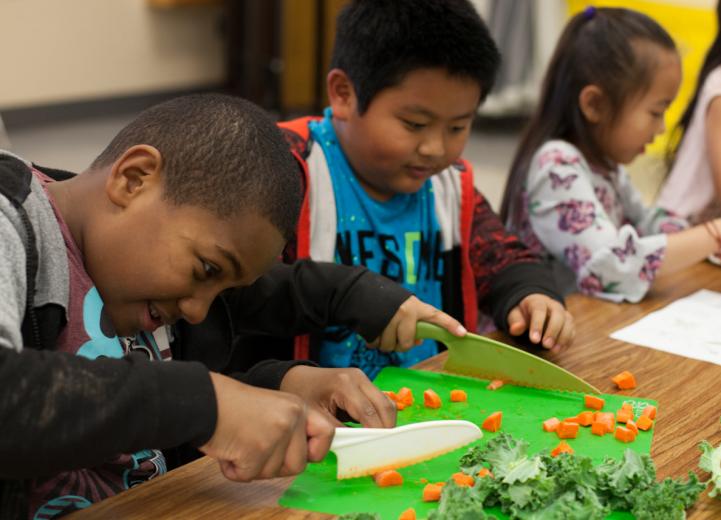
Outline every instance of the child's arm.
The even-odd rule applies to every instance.
[[[707,154],[715,188],[715,196],[717,201],[721,201],[721,146],[718,144],[721,143],[721,96],[711,100],[708,106],[705,122],[705,141]]]
[[[228,296],[231,315],[236,329],[245,332],[257,332],[286,337],[312,332],[318,332],[332,325],[344,325],[387,350],[396,348],[407,349],[414,345],[415,323],[419,320],[430,321],[461,336],[466,332],[457,321],[446,314],[421,302],[400,286],[380,275],[362,267],[301,260],[292,265],[278,264],[267,275],[262,277],[252,286],[232,291]]]
[[[563,305],[563,299],[548,268],[542,264],[540,258],[529,250],[516,235],[508,231],[480,193],[476,191],[470,253],[480,307],[490,311],[498,328],[518,337],[527,331],[531,342],[540,344],[547,348],[568,346],[571,342],[574,332],[573,320]]]

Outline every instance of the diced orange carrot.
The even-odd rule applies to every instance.
[[[402,387],[397,394],[397,400],[403,402],[407,406],[411,406],[414,402],[414,398],[411,390],[407,387]]]
[[[594,413],[590,411],[582,411],[577,416],[577,422],[582,426],[589,426],[592,424],[594,417]]]
[[[450,400],[453,402],[463,402],[467,401],[467,393],[463,390],[456,389],[451,391],[450,396]]]
[[[440,481],[442,482],[436,482],[435,485],[442,487],[446,485],[446,482],[444,481]]]
[[[420,481],[421,483],[425,484],[429,483],[429,480],[425,478],[421,478]]]
[[[394,470],[386,470],[375,474],[373,477],[377,486],[382,487],[398,486],[403,484],[403,477],[398,471]]]
[[[496,380],[489,381],[491,382],[485,387],[489,390],[496,390],[501,387],[505,384],[503,380],[496,379]]]
[[[493,475],[491,471],[487,468],[484,467],[479,470],[477,476],[482,478],[487,477],[493,478]]]
[[[633,421],[634,417],[633,412],[623,408],[619,410],[618,410],[616,414],[616,421],[618,422],[625,423],[629,421],[629,420]]]
[[[456,485],[461,486],[472,487],[475,481],[473,477],[462,472],[458,472],[451,475]]]
[[[484,420],[482,424],[482,428],[488,431],[492,432],[496,432],[500,429],[502,420],[502,412],[498,411],[491,414]]]
[[[423,490],[422,500],[425,502],[430,502],[439,501],[441,496],[443,486],[436,484],[427,484]]]
[[[644,408],[641,414],[647,416],[652,420],[656,418],[656,414],[657,410],[655,406],[651,405],[649,405]]]
[[[636,426],[641,430],[646,431],[653,427],[653,420],[647,415],[641,415],[637,420],[636,422]]]
[[[621,410],[623,410],[627,411],[632,414],[634,413],[634,409],[632,404],[627,402],[624,402],[621,406]]]
[[[416,517],[417,518],[415,509],[411,508],[408,508],[401,513],[398,519],[399,520],[416,520]]]
[[[556,431],[557,428],[560,423],[559,419],[555,417],[553,417],[543,421],[543,430],[547,432],[552,432]]]
[[[392,391],[383,391],[384,395],[385,394],[394,402],[398,400],[398,397],[396,393]]]
[[[440,398],[436,392],[431,389],[424,390],[424,406],[428,408],[433,408],[435,409],[440,408],[442,403]]]
[[[635,440],[635,436],[632,430],[622,426],[618,426],[615,431],[614,437],[619,440],[626,443],[631,442]]]
[[[396,401],[395,404],[398,411],[405,409],[407,406],[404,402],[400,401]]]
[[[558,456],[561,453],[566,453],[573,454],[574,450],[572,448],[567,442],[562,440],[551,452],[551,456],[554,457]]]
[[[618,388],[623,390],[635,388],[637,386],[635,378],[631,372],[627,371],[624,371],[611,378],[612,380],[618,387]]]
[[[576,438],[579,428],[579,424],[571,422],[563,421],[558,426],[556,432],[559,438],[563,439],[572,438]]]
[[[561,422],[566,422],[580,424],[578,416],[571,416],[573,417],[568,417],[563,419]]]
[[[636,423],[632,420],[628,420],[626,423],[626,427],[634,433],[634,435],[638,435],[638,428]]]
[[[600,422],[593,422],[591,426],[591,433],[595,435],[602,436],[609,432],[608,431],[606,425]]]
[[[592,395],[584,395],[584,401],[585,407],[590,408],[597,410],[601,410],[605,404],[605,400],[599,397]]]
[[[613,433],[615,426],[615,417],[613,413],[609,412],[596,412],[594,415],[594,421],[592,424],[592,429],[594,424],[599,424],[605,429],[605,433]],[[599,429],[598,425],[596,428]]]

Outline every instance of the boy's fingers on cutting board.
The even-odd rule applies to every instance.
[[[355,373],[350,371],[340,374],[343,391],[337,391],[334,398],[338,406],[348,412],[348,414],[365,427],[373,427],[378,428],[394,426],[396,421],[396,407],[359,369]]]
[[[514,336],[518,336],[522,334],[527,330],[528,324],[524,315],[519,306],[517,306],[512,308],[508,315],[507,320],[508,325],[509,329],[509,333]]]

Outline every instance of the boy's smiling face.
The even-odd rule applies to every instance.
[[[378,200],[387,200],[397,193],[413,193],[418,191],[429,177],[440,172],[458,159],[466,143],[481,95],[480,86],[472,79],[448,75],[446,69],[415,69],[407,74],[399,84],[381,90],[371,101],[365,113],[359,115],[356,96],[349,78],[339,69],[332,70],[328,77],[328,87],[333,115],[333,122],[342,148],[360,182],[371,196]]]
[[[196,205],[177,205],[163,198],[162,178],[155,173],[139,173],[143,168],[131,168],[124,173],[111,172],[104,187],[112,209],[92,223],[85,224],[82,240],[85,265],[105,304],[105,310],[120,336],[132,335],[141,330],[152,330],[182,318],[191,323],[203,322],[213,300],[225,289],[251,284],[277,261],[286,243],[279,230],[264,217],[250,210],[225,218],[220,218],[210,211]],[[82,175],[103,175],[93,172]]]

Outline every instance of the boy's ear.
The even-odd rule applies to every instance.
[[[150,188],[161,186],[162,156],[158,149],[149,145],[134,145],[127,150],[113,163],[105,185],[107,195],[114,205],[124,208],[136,197]]]
[[[343,70],[335,68],[330,71],[327,76],[327,89],[329,101],[333,113],[333,117],[339,120],[348,120],[349,118],[357,108],[357,100],[354,88],[350,79]]]
[[[606,103],[605,96],[601,88],[596,85],[591,84],[586,86],[580,91],[578,101],[580,110],[588,122],[592,124],[597,124],[602,121],[605,113]]]

